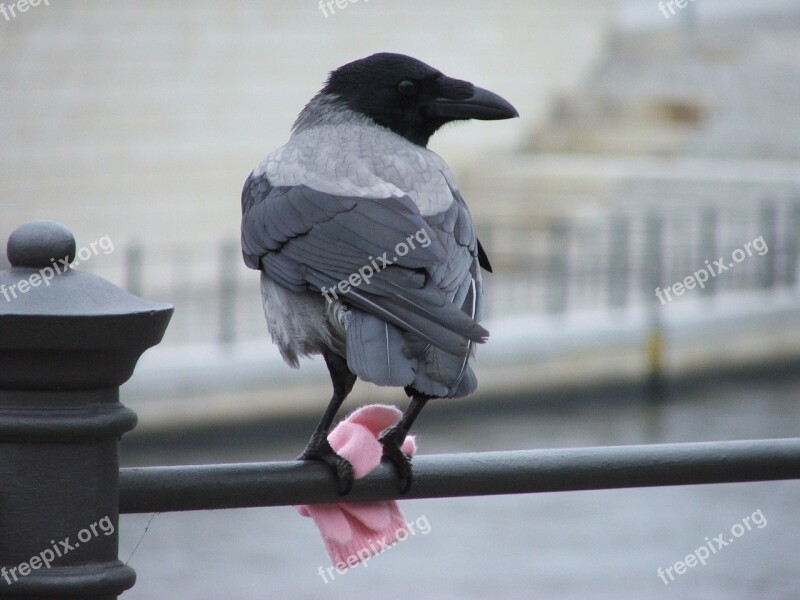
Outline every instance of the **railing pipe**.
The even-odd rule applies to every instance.
[[[120,513],[157,512],[362,501],[492,495],[779,480],[800,478],[800,438],[539,450],[418,456],[414,458],[414,478],[410,493],[399,497],[397,478],[392,466],[384,463],[357,483],[345,500],[338,496],[332,473],[321,463],[297,461],[201,466],[144,467],[122,469],[120,479]]]

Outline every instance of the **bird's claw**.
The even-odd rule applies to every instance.
[[[355,478],[352,464],[334,451],[326,438],[321,438],[322,441],[312,440],[297,458],[299,460],[316,460],[324,463],[332,469],[337,480],[337,492],[341,497],[346,495],[351,491]]]
[[[407,494],[411,487],[413,475],[412,465],[410,457],[403,452],[401,448],[401,442],[399,439],[399,429],[392,427],[384,432],[379,439],[383,449],[383,457],[393,463],[399,476],[400,490],[401,495]]]

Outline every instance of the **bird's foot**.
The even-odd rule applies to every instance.
[[[340,496],[345,496],[351,491],[355,478],[352,464],[334,451],[325,437],[312,438],[304,450],[297,458],[299,460],[316,460],[324,463],[332,469],[337,480],[337,491]]]
[[[403,495],[407,494],[411,487],[412,481],[412,469],[411,458],[402,451],[401,446],[405,438],[405,433],[400,431],[397,425],[388,429],[380,436],[379,440],[383,448],[383,457],[387,459],[393,463],[398,473],[400,486],[400,493]],[[402,435],[403,440],[399,439]]]

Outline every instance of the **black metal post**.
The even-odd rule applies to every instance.
[[[135,572],[118,560],[118,438],[136,425],[136,415],[118,402],[119,386],[130,377],[142,352],[160,342],[172,312],[171,306],[146,302],[93,275],[68,268],[76,254],[75,238],[64,226],[51,221],[37,221],[19,227],[9,238],[7,252],[12,269],[0,272],[0,482],[0,598],[114,599],[135,583]]]

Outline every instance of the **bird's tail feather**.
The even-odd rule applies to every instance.
[[[423,394],[435,397],[462,397],[470,395],[477,387],[477,381],[471,366],[465,362],[467,357],[455,356],[424,342],[412,334],[401,332],[398,328],[371,314],[358,310],[352,310],[347,325],[347,365],[360,379],[384,386],[411,387]]]
[[[463,397],[472,394],[477,387],[477,380],[471,366],[467,361],[467,357],[454,356],[434,347],[429,347],[419,359],[412,387],[425,394],[442,397]]]
[[[360,378],[378,385],[404,387],[414,380],[415,360],[406,356],[403,351],[403,334],[394,326],[370,314],[355,309],[351,314],[347,327],[347,360],[349,368]]]
[[[451,354],[459,356],[465,356],[469,349],[469,343],[463,334],[457,333],[450,328],[397,304],[392,302],[390,298],[362,294],[352,289],[346,296],[350,303],[383,319],[405,331],[415,334],[435,346]]]

